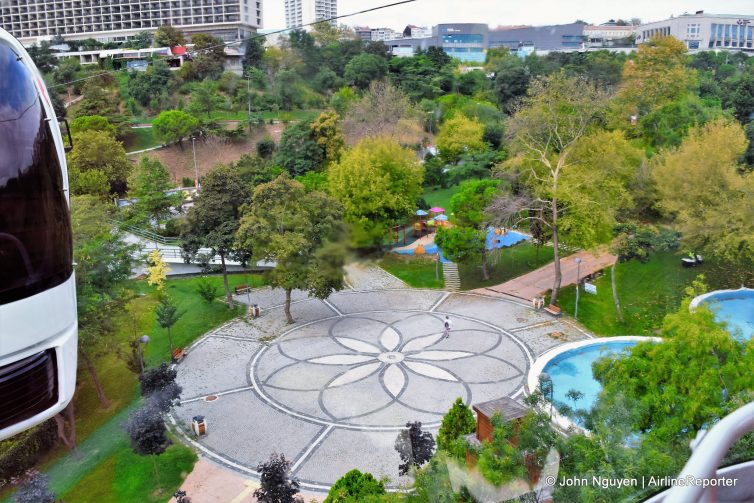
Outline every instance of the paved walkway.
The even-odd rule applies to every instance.
[[[553,262],[532,272],[496,286],[474,290],[473,292],[488,295],[493,295],[497,294],[508,295],[522,299],[531,299],[551,289],[554,281],[555,273]],[[576,284],[578,271],[581,279],[612,265],[618,259],[613,255],[606,252],[599,252],[595,253],[583,251],[561,259],[562,281],[561,286]],[[578,268],[575,259],[579,257],[582,261]]]
[[[345,279],[347,284],[351,289],[358,290],[389,289],[398,288],[405,288],[408,286],[403,281],[371,262],[354,262],[345,266],[346,275]]]
[[[185,360],[178,367],[178,382],[183,388],[183,401],[171,416],[185,440],[214,462],[237,473],[229,483],[227,476],[215,477],[217,467],[201,465],[184,486],[189,493],[224,494],[223,499],[197,499],[201,501],[245,502],[237,497],[245,489],[246,480],[259,480],[255,467],[276,451],[291,459],[293,475],[301,481],[303,490],[322,496],[332,483],[353,467],[389,479],[389,487],[395,488],[410,481],[398,475],[399,458],[393,446],[396,437],[407,421],[420,420],[426,430],[436,434],[443,416],[458,396],[471,405],[502,396],[521,396],[527,373],[536,356],[566,341],[553,339],[552,332],[563,332],[567,341],[583,339],[586,335],[569,324],[515,302],[472,294],[408,289],[339,292],[325,301],[308,297],[304,291],[293,293],[295,325],[286,325],[282,305],[285,296],[281,290],[259,289],[236,300],[260,304],[264,316],[253,321],[235,320],[206,335],[191,347]],[[208,420],[208,435],[197,440],[189,433],[191,417],[202,415]],[[452,336],[442,339],[442,320],[447,313],[454,321]]]

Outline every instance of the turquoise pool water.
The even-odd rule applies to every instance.
[[[616,354],[626,350],[636,345],[638,341],[617,341],[615,342],[601,342],[567,351],[557,356],[547,363],[543,370],[549,375],[553,382],[553,397],[555,404],[565,404],[573,408],[574,402],[566,397],[566,393],[572,389],[579,391],[584,394],[583,398],[577,401],[576,408],[590,410],[593,406],[602,387],[594,378],[592,372],[592,363],[601,357],[610,354]]]
[[[734,334],[740,333],[740,335],[746,339],[751,339],[754,335],[754,291],[750,290],[740,290],[738,291],[729,291],[713,293],[705,298],[703,302],[714,312],[717,320],[727,324],[730,332]]]

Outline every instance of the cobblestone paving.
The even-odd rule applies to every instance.
[[[254,477],[255,466],[276,451],[293,461],[293,472],[308,490],[323,490],[354,467],[388,479],[394,488],[408,482],[397,474],[399,460],[392,444],[407,421],[419,420],[435,435],[443,415],[458,396],[471,405],[503,396],[521,396],[529,367],[537,355],[560,343],[583,338],[587,335],[565,322],[543,316],[524,305],[477,295],[418,290],[346,291],[335,294],[326,301],[307,299],[304,292],[296,292],[292,312],[297,324],[285,325],[281,292],[263,288],[238,297],[238,301],[256,303],[263,307],[263,317],[250,321],[236,320],[210,333],[195,344],[177,370],[185,402],[172,413],[179,426],[188,432],[192,416],[205,416],[210,434],[200,439],[185,437],[217,462]],[[444,315],[450,315],[454,325],[449,339],[442,336]]]
[[[389,289],[396,288],[406,288],[406,284],[396,277],[374,264],[366,262],[354,262],[346,266],[346,281],[352,289],[357,290]]]

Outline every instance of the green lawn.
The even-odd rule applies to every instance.
[[[542,246],[537,253],[537,247],[528,242],[523,242],[514,246],[495,250],[488,254],[488,271],[490,279],[486,281],[482,279],[481,260],[458,264],[462,290],[469,290],[493,286],[525,274],[545,265],[552,261],[552,247]]]
[[[432,207],[438,206],[443,208],[448,212],[450,211],[449,207],[451,198],[458,190],[458,185],[443,189],[438,187],[432,188],[426,188],[422,196],[428,204]]]
[[[417,288],[435,288],[440,289],[444,287],[444,283],[442,267],[439,268],[439,279],[436,279],[437,264],[434,260],[424,257],[417,257],[401,255],[393,253],[389,253],[379,261],[378,265],[395,276],[399,278],[411,286]]]
[[[593,281],[597,288],[597,295],[588,294],[582,291],[580,295],[578,319],[590,330],[601,335],[654,335],[661,325],[663,318],[667,313],[677,310],[684,295],[685,288],[700,274],[704,274],[709,288],[736,288],[740,286],[733,270],[729,267],[714,261],[708,261],[696,268],[682,268],[680,261],[681,255],[668,252],[654,253],[646,264],[635,260],[617,264],[616,269],[616,279],[617,291],[624,319],[623,324],[618,320],[613,301],[609,268],[604,271],[605,275]],[[563,290],[558,303],[566,313],[573,316],[575,305],[575,287],[571,286]]]
[[[117,450],[89,473],[72,490],[62,494],[66,502],[79,503],[98,503],[106,501],[116,503],[164,502],[170,498],[193,468],[198,456],[188,447],[174,439],[174,444],[155,459],[134,454],[124,436],[119,442]],[[155,473],[155,461],[157,468]]]
[[[152,128],[140,128],[134,129],[132,128],[129,135],[124,142],[124,147],[127,152],[131,152],[145,149],[161,145],[154,135]]]

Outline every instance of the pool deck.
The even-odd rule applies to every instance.
[[[487,295],[511,296],[523,299],[531,299],[551,289],[554,281],[555,273],[553,262],[527,274],[496,286],[474,290],[472,292]],[[563,287],[577,283],[577,269],[576,258],[582,258],[579,272],[581,279],[608,267],[615,263],[617,257],[607,252],[595,252],[583,251],[561,259],[562,280],[561,285]]]

